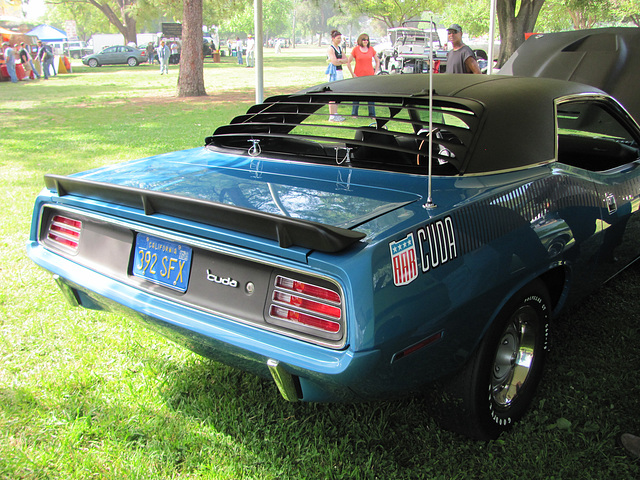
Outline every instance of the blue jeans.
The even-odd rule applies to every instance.
[[[371,117],[375,117],[375,111],[374,102],[368,102],[368,116]],[[358,100],[353,102],[352,111],[352,116],[357,116],[358,114],[359,108],[359,104]]]
[[[36,69],[34,64],[32,60],[29,60],[29,63],[33,72],[34,76],[38,79],[40,78],[40,76]]]
[[[160,73],[162,74],[166,73],[168,74],[169,73],[168,66],[169,62],[169,58],[167,57],[159,57],[160,67]]]
[[[53,75],[56,75],[54,66],[53,65],[54,58],[53,57],[49,59],[45,59],[43,63],[43,72],[45,79],[48,79],[50,75],[49,74],[49,69],[50,67],[53,71]]]
[[[7,62],[6,64],[7,70],[11,80],[11,82],[16,83],[18,82],[18,80],[16,72],[15,63],[11,63]]]

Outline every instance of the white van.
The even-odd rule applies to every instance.
[[[88,54],[94,53],[92,49],[87,48],[84,42],[77,40],[61,42],[45,42],[52,48],[54,55],[65,55],[70,57],[79,59]]]

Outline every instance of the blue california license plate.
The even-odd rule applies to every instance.
[[[133,275],[170,288],[183,292],[187,290],[191,265],[192,249],[185,245],[144,234],[138,233],[136,237],[135,252]]]

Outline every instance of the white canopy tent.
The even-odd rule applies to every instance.
[[[42,24],[33,29],[26,34],[36,36],[44,42],[67,41],[68,38],[66,32],[57,28],[48,25]]]

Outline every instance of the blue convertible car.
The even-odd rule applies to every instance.
[[[45,187],[36,201],[27,253],[36,263],[51,272],[71,304],[96,309],[124,309],[147,326],[205,356],[274,379],[285,399],[296,401],[352,401],[385,398],[419,390],[441,380],[465,433],[476,438],[494,438],[524,414],[534,394],[548,349],[548,323],[566,305],[588,293],[635,260],[639,252],[640,167],[639,162],[640,128],[623,106],[601,89],[563,80],[506,76],[438,75],[430,89],[427,75],[361,77],[319,86],[295,94],[272,97],[217,130],[199,147],[67,176],[46,175]],[[343,122],[329,122],[330,108],[347,115],[355,101],[374,104],[376,117],[349,117]]]

